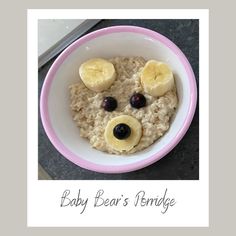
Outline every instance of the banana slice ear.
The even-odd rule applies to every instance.
[[[108,89],[113,83],[115,80],[116,76],[116,72],[113,64],[110,62],[104,59],[100,58],[94,58],[87,61],[82,64],[81,65],[79,69],[79,74],[81,78],[81,79],[87,88],[93,91],[97,92],[101,92]]]
[[[143,88],[145,92],[153,96],[158,97],[163,95],[168,91],[172,89],[174,85],[174,77],[172,72],[168,65],[162,62],[161,62],[154,60],[149,60],[145,65],[141,73],[141,83]]]

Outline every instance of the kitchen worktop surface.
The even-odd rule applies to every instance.
[[[52,179],[69,180],[83,179],[86,180],[94,179],[99,180],[121,180],[123,179],[136,180],[194,180],[199,179],[199,117],[198,104],[193,120],[189,129],[184,137],[176,147],[172,151],[159,161],[143,169],[128,173],[118,174],[103,174],[87,170],[75,165],[62,156],[54,147],[48,139],[42,126],[40,114],[38,120],[38,147],[39,163]],[[115,25],[135,25],[151,29],[164,35],[174,42],[184,53],[188,59],[193,69],[196,78],[197,86],[199,82],[199,33],[198,20],[102,20],[87,32],[90,32],[102,28]],[[41,90],[46,74],[57,56],[38,70],[38,79],[39,83],[38,92],[40,97]]]

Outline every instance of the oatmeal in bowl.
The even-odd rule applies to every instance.
[[[146,61],[143,57],[115,57],[107,60],[99,58],[91,59],[83,63],[80,67],[80,74],[81,80],[69,86],[71,102],[70,106],[73,113],[73,119],[80,130],[81,137],[88,139],[92,147],[98,150],[114,154],[131,154],[142,150],[148,147],[165,134],[170,126],[172,117],[175,113],[178,103],[177,94],[173,74],[169,66],[164,63],[153,60]]]
[[[94,171],[104,173],[122,173],[141,169],[159,160],[170,152],[183,137],[190,125],[195,111],[197,96],[196,82],[191,66],[181,50],[172,42],[164,36],[148,29],[134,26],[115,26],[98,30],[81,37],[64,50],[53,63],[47,74],[41,91],[40,102],[40,113],[43,126],[48,137],[56,149],[66,158],[78,166]]]

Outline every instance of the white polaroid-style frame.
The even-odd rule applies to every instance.
[[[121,9],[90,9],[78,10],[72,9],[44,10],[28,9],[27,28],[28,28],[27,39],[27,157],[27,224],[31,227],[86,227],[84,226],[97,227],[172,227],[176,226],[187,227],[205,227],[209,226],[209,11],[205,9],[163,9],[159,10],[155,9]],[[130,180],[88,180],[55,180],[50,180],[46,181],[38,180],[38,58],[38,19],[77,19],[85,19],[186,19],[199,19],[199,75],[200,79],[199,88],[199,116],[200,122],[199,131],[200,135],[199,174],[199,180],[166,181],[154,180],[144,180],[140,181]],[[176,204],[164,214],[162,213],[163,209],[159,207],[135,207],[133,203],[125,207],[121,205],[110,207],[94,207],[95,196],[100,189],[104,190],[103,198],[113,198],[126,197],[133,201],[135,200],[135,196],[139,191],[144,190],[147,197],[155,197],[164,193],[167,188],[168,197],[175,198]],[[62,194],[66,190],[70,190],[72,195],[76,197],[80,189],[80,197],[84,199],[88,198],[88,202],[83,212],[83,206],[73,207],[60,207]]]

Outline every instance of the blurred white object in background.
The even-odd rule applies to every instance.
[[[51,47],[73,30],[85,20],[78,19],[74,20],[66,19],[67,20],[62,20],[56,19],[58,20],[50,19],[42,19],[38,21],[38,54],[39,56],[43,54],[45,52]]]
[[[38,69],[59,53],[74,41],[85,33],[100,21],[100,19],[87,20],[77,19],[39,19],[38,22]]]

